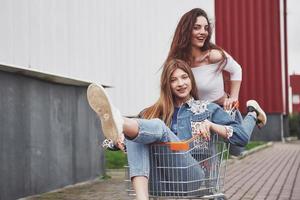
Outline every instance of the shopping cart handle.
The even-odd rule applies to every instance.
[[[193,137],[189,139],[184,141],[174,142],[168,142],[164,144],[167,144],[169,146],[170,150],[175,151],[186,151],[190,149],[190,145],[189,144],[199,137],[201,136],[199,135],[194,135]]]
[[[233,104],[232,110],[233,109],[238,109],[239,107],[239,101],[235,101]]]
[[[175,151],[185,151],[189,150],[189,143],[185,142],[172,142],[168,144],[170,148],[170,150]]]

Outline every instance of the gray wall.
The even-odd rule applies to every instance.
[[[100,123],[93,112],[88,106],[86,99],[86,87],[80,86],[63,85],[12,73],[0,71],[0,200],[7,200],[44,192],[58,188],[67,185],[95,178],[104,173],[104,157],[102,149],[98,147],[99,142],[103,139],[99,133],[100,129]]]
[[[254,141],[281,141],[281,130],[283,127],[283,132],[284,132],[283,136],[286,137],[290,136],[289,135],[288,118],[287,116],[283,116],[281,120],[281,118],[282,114],[269,114],[267,115],[268,119],[267,124],[262,129],[258,129],[256,126],[255,128],[252,135],[251,140]]]

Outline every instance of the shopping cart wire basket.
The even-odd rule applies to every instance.
[[[149,195],[154,199],[166,198],[169,199],[213,199],[226,198],[223,192],[226,167],[226,161],[228,157],[228,151],[229,145],[224,142],[217,134],[212,133],[209,141],[199,136],[195,136],[189,140],[180,142],[155,143],[150,145],[150,165],[149,188]],[[135,195],[129,180],[125,180],[128,182],[128,195]]]

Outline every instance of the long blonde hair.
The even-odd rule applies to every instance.
[[[177,69],[180,69],[187,73],[191,81],[192,87],[190,94],[194,99],[198,99],[197,91],[194,77],[190,67],[187,63],[181,60],[177,59],[172,59],[166,63],[163,67],[163,70],[161,75],[160,84],[160,96],[156,103],[153,105],[145,109],[142,113],[142,117],[146,119],[159,118],[164,121],[167,126],[170,126],[172,118],[172,116],[174,112],[174,95],[172,94],[171,85],[171,76],[173,72]]]

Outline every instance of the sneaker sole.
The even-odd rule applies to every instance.
[[[100,119],[103,133],[106,139],[107,138],[113,140],[114,142],[117,141],[118,137],[118,133],[116,125],[114,121],[112,113],[111,106],[109,102],[108,96],[107,96],[105,91],[102,87],[95,84],[90,84],[87,90],[87,96],[88,102],[90,106],[97,114]]]
[[[257,124],[259,128],[263,127],[267,122],[267,118],[265,113],[261,108],[257,102],[253,100],[249,100],[247,103],[247,107],[250,106],[254,107],[258,112],[260,114],[257,116],[258,122],[258,124]]]

